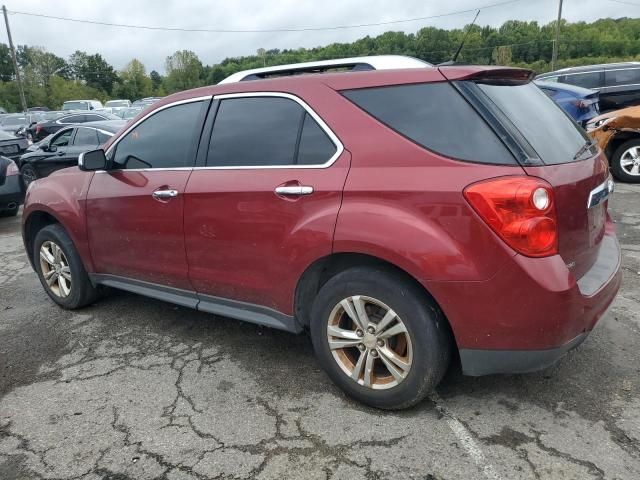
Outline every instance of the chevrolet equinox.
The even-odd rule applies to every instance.
[[[328,73],[227,83],[174,94],[152,105],[99,149],[82,155],[77,165],[30,184],[23,216],[23,235],[27,253],[49,297],[63,308],[76,309],[95,301],[103,286],[123,289],[207,312],[296,333],[309,331],[319,364],[339,387],[360,401],[379,408],[396,409],[414,405],[439,383],[453,356],[459,357],[464,374],[519,373],[546,368],[584,340],[617,294],[621,281],[619,248],[607,207],[613,187],[604,155],[560,108],[531,82],[531,71],[507,68],[449,66],[443,67]]]

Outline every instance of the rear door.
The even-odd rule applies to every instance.
[[[210,136],[200,148],[202,167],[196,169],[188,182],[185,207],[185,237],[191,282],[202,299],[199,308],[206,310],[211,296],[241,301],[274,309],[287,314],[292,314],[293,290],[304,269],[314,260],[331,253],[333,233],[350,160],[349,155],[327,125],[300,98],[280,93],[226,95],[217,97],[215,123]]]
[[[192,290],[189,280],[184,241],[183,219],[185,186],[191,172],[204,117],[210,100],[201,98],[162,107],[132,126],[110,146],[107,156],[112,163],[112,169],[96,172],[92,180],[87,197],[87,223],[89,242],[96,273],[112,275],[126,279],[138,280],[185,290]]]

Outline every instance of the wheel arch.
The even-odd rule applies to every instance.
[[[435,298],[422,283],[418,281],[415,277],[404,269],[384,259],[367,254],[344,252],[330,254],[316,260],[305,270],[299,280],[295,291],[294,302],[294,316],[303,327],[308,328],[310,324],[310,314],[314,299],[324,284],[337,274],[349,268],[363,266],[382,267],[400,275],[419,289],[439,311],[449,329],[450,337],[453,343],[456,343],[454,331],[444,312]],[[457,353],[457,343],[454,347]]]
[[[624,130],[616,133],[609,141],[605,148],[605,154],[610,163],[612,158],[612,157],[620,145],[631,139],[636,139],[640,140],[640,131],[630,130]]]
[[[40,230],[51,224],[59,224],[63,226],[59,219],[49,212],[42,210],[33,210],[23,221],[23,240],[29,261],[32,267],[35,268],[33,254],[33,244],[35,237]]]

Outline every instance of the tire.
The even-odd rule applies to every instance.
[[[81,308],[95,301],[98,297],[98,291],[91,283],[78,253],[69,236],[61,225],[53,224],[45,227],[38,232],[35,238],[33,256],[35,268],[42,285],[46,292],[53,301],[65,309],[76,309]],[[61,250],[59,269],[63,276],[50,286],[45,279],[45,275],[51,276],[49,272],[54,271],[54,276],[61,277],[50,263],[42,259],[40,254],[43,244],[54,260],[56,251],[54,245]],[[69,282],[64,275],[65,272],[69,274],[70,280]]]
[[[27,163],[22,166],[20,170],[23,183],[26,189],[29,185],[32,182],[39,178],[37,172],[33,166]]]
[[[636,183],[640,182],[640,138],[633,138],[620,145],[615,151],[611,159],[611,169],[614,177],[618,180],[623,182]],[[634,163],[629,164],[630,161]]]
[[[311,316],[311,337],[316,355],[321,366],[335,383],[351,397],[370,406],[383,409],[402,409],[415,405],[437,386],[447,370],[451,355],[451,336],[448,324],[439,309],[423,290],[399,273],[384,267],[354,267],[338,274],[332,278],[322,287],[313,304]],[[345,306],[345,300],[350,307],[350,312],[355,315],[356,303],[364,304],[374,333],[358,331],[358,326]],[[346,342],[360,342],[357,347],[330,349],[329,333],[340,332],[340,336],[330,336],[333,343],[340,342],[346,330],[350,339]],[[388,355],[389,350],[403,360],[404,369],[396,368],[396,372],[405,373],[402,377],[393,375],[387,365],[392,356]],[[385,334],[374,330],[379,327],[381,332],[399,331],[401,323],[407,331],[382,340]],[[384,328],[385,308],[393,310],[396,315]],[[368,357],[372,357],[373,374],[366,383]],[[358,370],[358,380],[353,380],[354,370]],[[374,358],[373,350],[377,351]]]

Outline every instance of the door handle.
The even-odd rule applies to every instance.
[[[152,193],[152,196],[157,199],[169,199],[174,198],[178,196],[178,191],[173,189],[165,189],[161,190],[157,190]]]
[[[61,156],[65,154],[65,152],[63,151],[58,151],[57,154],[59,156]]]
[[[275,188],[275,193],[280,195],[295,196],[307,195],[311,194],[315,191],[312,186],[307,186],[295,185],[293,186],[280,186]]]

